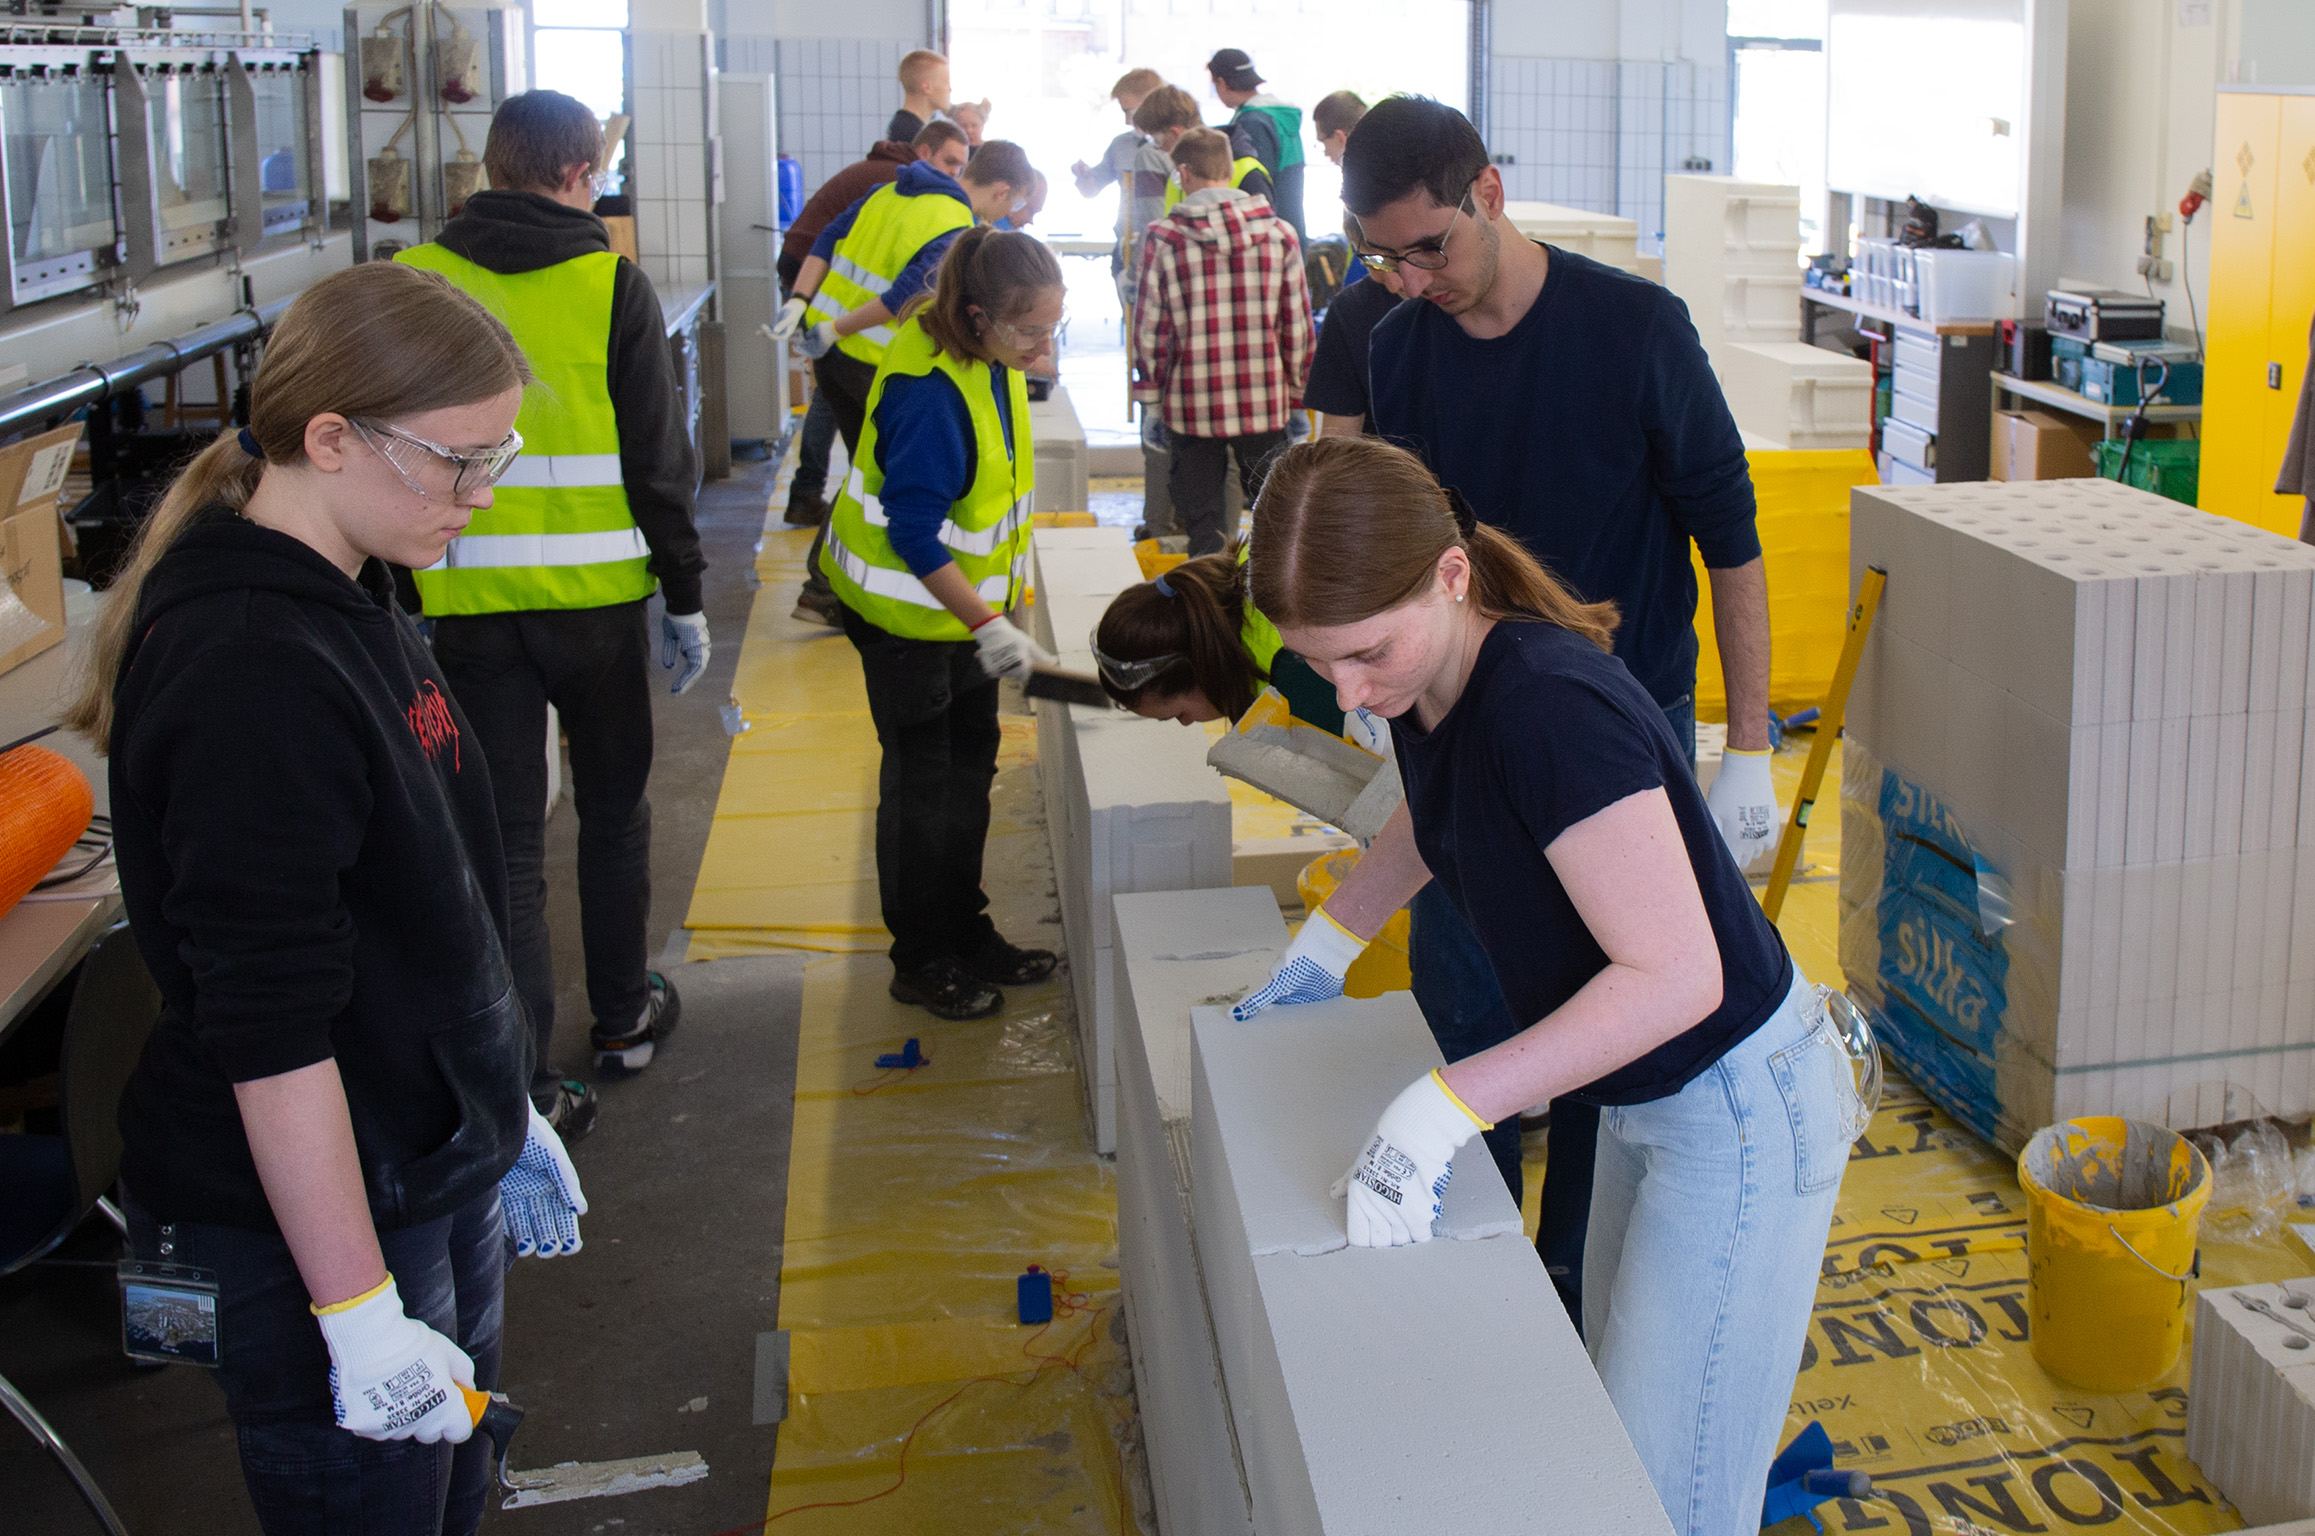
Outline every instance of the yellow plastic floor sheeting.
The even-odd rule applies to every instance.
[[[1128,1453],[1139,1435],[1118,1301],[1113,1173],[1088,1142],[1065,981],[1010,991],[998,1018],[952,1025],[889,999],[872,842],[878,755],[853,648],[836,632],[788,619],[811,533],[771,527],[755,567],[762,584],[744,640],[733,695],[750,728],[734,739],[688,921],[693,959],[780,949],[831,952],[805,973],[778,1322],[789,1339],[789,1400],[767,1498],[765,1530],[789,1532],[1020,1532],[1120,1536],[1136,1526]],[[984,868],[994,919],[1016,942],[1059,948],[1054,879],[1033,772],[1034,723],[1006,716]],[[1054,1322],[1033,1328],[1018,1323],[1016,1278],[1032,1263],[1061,1279]],[[914,1036],[926,1061],[911,1071],[874,1066]]]

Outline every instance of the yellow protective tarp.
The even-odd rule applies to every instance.
[[[1770,703],[1782,715],[1821,703],[1832,678],[1846,632],[1849,495],[1852,487],[1879,481],[1871,455],[1863,451],[1765,450],[1747,454],[1758,507],[1757,522],[1769,592],[1771,655]],[[1725,720],[1726,698],[1712,618],[1709,573],[1692,553],[1700,597],[1695,623],[1699,647],[1695,698],[1700,719]]]
[[[734,739],[689,918],[693,959],[776,948],[835,951],[805,973],[778,1319],[789,1340],[789,1402],[768,1491],[765,1529],[780,1532],[1069,1533],[1121,1536],[1136,1524],[1128,1453],[1138,1434],[1118,1301],[1113,1171],[1089,1145],[1066,978],[1012,990],[999,1017],[953,1025],[891,1000],[876,893],[873,834],[878,754],[853,649],[837,632],[788,620],[809,532],[768,531],[756,567],[762,583],[744,642],[733,693],[751,728]],[[1060,948],[1054,878],[1034,776],[1034,722],[1006,716],[984,868],[993,919],[1015,943]],[[1033,1263],[1057,1278],[1055,1320],[1040,1328],[1018,1323],[1016,1279]],[[874,1066],[914,1036],[926,1061],[907,1071]]]

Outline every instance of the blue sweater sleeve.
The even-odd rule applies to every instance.
[[[1741,435],[1684,304],[1667,294],[1658,308],[1652,343],[1643,349],[1642,409],[1655,481],[1674,520],[1691,536],[1707,569],[1725,569],[1749,563],[1762,554],[1756,524],[1756,503]]]
[[[838,241],[850,233],[867,198],[865,195],[828,223],[814,242],[809,254],[824,261],[829,260]]]
[[[946,375],[934,373],[922,376],[887,375],[876,413],[879,458],[886,472],[880,494],[892,546],[913,574],[921,578],[952,562],[953,556],[939,538],[941,526],[971,483],[971,424],[965,401]]]
[[[926,243],[897,277],[882,297],[887,308],[896,315],[911,298],[931,285],[934,273],[941,259],[960,231],[949,231]]]

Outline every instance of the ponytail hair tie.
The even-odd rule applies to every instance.
[[[1479,521],[1473,508],[1460,490],[1452,485],[1443,488],[1460,536],[1467,540],[1475,534]]]
[[[1160,595],[1170,599],[1177,598],[1179,594],[1175,587],[1171,585],[1166,576],[1162,573],[1154,578],[1153,585]]]
[[[247,427],[243,427],[238,430],[237,444],[243,452],[251,458],[263,460],[265,455],[258,442]]]

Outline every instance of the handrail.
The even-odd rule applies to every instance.
[[[91,363],[0,397],[0,440],[46,427],[80,409],[101,402],[267,332],[292,301],[288,297],[251,310],[242,310],[189,332],[114,359]]]

